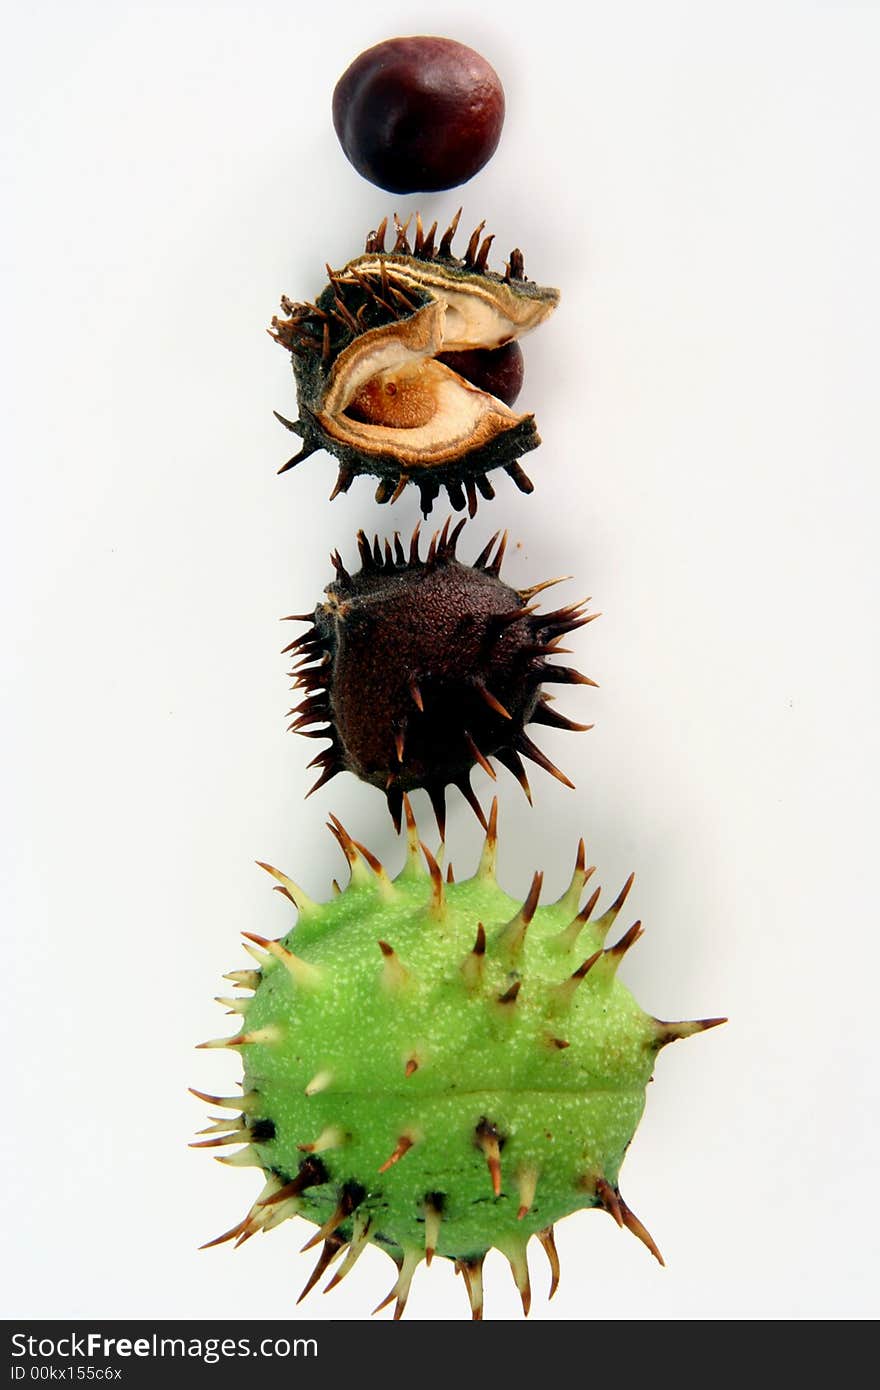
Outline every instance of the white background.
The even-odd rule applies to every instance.
[[[282,292],[310,298],[386,212],[488,218],[500,259],[519,244],[530,276],[563,289],[558,315],[528,342],[523,408],[536,410],[545,445],[526,461],[537,490],[522,498],[504,476],[461,542],[468,559],[501,524],[512,529],[511,581],[574,573],[559,601],[591,594],[605,617],[575,636],[576,659],[602,689],[561,691],[562,709],[597,726],[589,735],[542,733],[542,744],[578,782],[574,794],[534,770],[535,812],[502,770],[502,881],[521,893],[540,864],[555,895],[565,882],[580,832],[609,891],[637,869],[631,909],[649,928],[623,974],[643,1004],[664,1018],[730,1014],[730,1025],[665,1053],[621,1185],[667,1256],[665,1271],[602,1213],[577,1213],[558,1228],[563,1284],[548,1306],[544,1257],[535,1246],[533,1319],[858,1318],[877,1313],[877,608],[878,6],[840,3],[516,3],[421,3],[79,3],[9,7],[2,55],[3,227],[3,776],[4,1002],[3,1313],[23,1317],[289,1316],[314,1256],[296,1254],[308,1228],[295,1222],[237,1251],[196,1249],[243,1214],[260,1180],[186,1148],[205,1111],[185,1088],[225,1089],[238,1074],[237,1058],[192,1049],[227,1026],[213,999],[223,971],[242,964],[240,929],[280,935],[290,921],[252,861],[275,861],[323,898],[342,861],[322,822],[333,809],[394,868],[401,856],[379,795],[346,775],[304,804],[312,745],[285,733],[284,613],[310,609],[331,577],[330,548],[352,560],[358,526],[409,529],[418,515],[414,496],[379,512],[366,480],[329,506],[334,466],[326,454],[277,479],[291,442],[270,412],[294,413],[289,361],[263,332]],[[495,160],[464,190],[417,199],[387,196],[360,180],[338,150],[328,114],[333,83],[359,50],[389,35],[439,29],[484,51],[504,78],[509,116]],[[336,1293],[301,1305],[305,1317],[363,1318],[393,1280],[389,1260],[371,1250]],[[407,1317],[464,1317],[462,1285],[441,1261],[417,1272]],[[460,875],[475,864],[478,828],[454,793],[449,841]],[[487,1317],[520,1316],[508,1269],[497,1255],[487,1263]]]

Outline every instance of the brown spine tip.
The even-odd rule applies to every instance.
[[[242,1133],[248,1133],[246,1118],[243,1114],[236,1116],[208,1116],[211,1123],[197,1132],[198,1135],[202,1135],[238,1131]]]
[[[464,735],[465,741],[475,761],[487,774],[493,781],[496,780],[496,773],[491,764],[479,748],[468,731],[464,730]]]
[[[465,1282],[472,1313],[472,1320],[483,1320],[483,1281],[482,1274],[484,1255],[473,1259],[456,1261],[456,1272],[461,1274]]]
[[[556,938],[557,943],[564,949],[570,950],[574,948],[584,927],[589,920],[601,894],[601,888],[596,888],[584,906],[577,914],[572,921]],[[590,873],[595,872],[591,866]]]
[[[191,1095],[208,1105],[238,1110],[246,1109],[246,1097],[222,1097],[202,1092],[193,1088],[187,1088]]]
[[[217,1237],[201,1245],[198,1249],[202,1250],[208,1249],[238,1238],[247,1225],[249,1218],[245,1218],[236,1225]]]
[[[584,685],[597,688],[597,682],[572,668],[544,663],[541,669],[541,678],[544,683],[555,683]]]
[[[480,677],[474,676],[471,682],[473,686],[490,709],[495,713],[507,720],[511,720],[512,716],[506,708],[488,689],[484,682]]]
[[[397,235],[395,243],[392,249],[392,254],[402,253],[409,255],[411,251],[407,235],[412,216],[408,217],[406,223],[401,223],[397,215],[398,214],[394,214],[394,222]]]
[[[532,599],[542,592],[563,582],[567,582],[574,577],[570,575],[559,576],[546,580],[518,591],[523,601],[527,603]]]
[[[335,838],[340,848],[348,861],[350,869],[353,869],[357,862],[357,855],[353,840],[341,822],[332,813],[326,823],[327,828]]]
[[[231,981],[240,987],[255,991],[258,987],[262,978],[262,972],[259,970],[237,970],[226,973],[223,978]]]
[[[522,980],[517,980],[508,990],[497,996],[497,1002],[501,1005],[507,1006],[515,1004],[521,989],[522,984]]]
[[[301,1303],[322,1276],[324,1272],[345,1247],[346,1243],[342,1238],[334,1234],[325,1240],[324,1246],[312,1273],[303,1288],[297,1300],[297,1304]]]
[[[465,252],[464,263],[468,268],[474,268],[476,263],[476,258],[481,236],[485,226],[485,220],[483,220],[471,235]],[[489,241],[493,239],[490,236]]]
[[[332,501],[339,495],[348,491],[355,477],[355,473],[348,465],[341,463],[338,470],[338,475],[328,500]]]
[[[475,481],[471,476],[465,479],[465,488],[467,499],[467,504],[468,514],[471,519],[475,517],[478,507],[478,502],[476,485]]]
[[[572,975],[560,985],[553,987],[551,994],[555,1012],[565,1012],[573,1002],[577,990],[592,969],[604,954],[601,948],[584,961]]]
[[[484,238],[476,258],[475,268],[479,273],[484,273],[487,267],[489,253],[494,237],[493,233]]]
[[[207,1049],[232,1048],[246,1044],[249,1040],[246,1034],[240,1033],[228,1038],[208,1040],[197,1045],[197,1050]]]
[[[372,551],[369,540],[362,528],[357,532],[356,541],[363,570],[371,571],[374,567],[374,563]]]
[[[631,873],[612,904],[598,920],[597,925],[606,933],[614,923],[622,908],[629,894],[633,884],[635,875]]]
[[[397,1280],[389,1292],[374,1308],[372,1314],[374,1316],[392,1303],[396,1296],[397,1286]]]
[[[690,1037],[702,1032],[726,1023],[729,1019],[722,1017],[708,1019],[673,1022],[667,1022],[655,1019],[656,1035],[653,1045],[658,1049],[663,1047],[672,1042]]]
[[[484,832],[488,829],[486,818],[479,801],[470,783],[468,774],[466,773],[456,779],[454,783],[472,810]],[[442,838],[445,828],[445,821],[441,834]],[[444,811],[445,809],[445,796],[444,798]]]
[[[574,721],[562,715],[546,702],[545,698],[540,698],[528,722],[569,732],[584,732],[589,731],[595,726],[592,724],[585,724]]]
[[[556,637],[569,633],[593,622],[603,615],[599,612],[587,613],[587,606],[592,599],[587,598],[580,601],[543,614],[536,621],[536,628],[541,628]]]
[[[473,563],[474,569],[486,569],[492,550],[499,538],[500,533],[496,532],[491,537]]]
[[[617,1196],[623,1225],[642,1242],[659,1263],[661,1266],[665,1267],[665,1262],[661,1253],[649,1232],[643,1224],[627,1205],[617,1189]]]
[[[387,874],[379,858],[361,843],[353,840],[352,842],[357,852],[376,876],[380,878],[387,878]]]
[[[499,540],[494,558],[486,565],[487,572],[497,578],[500,574],[508,542],[508,532],[505,530],[501,535]]]
[[[548,1258],[551,1271],[551,1282],[548,1299],[552,1299],[559,1285],[560,1267],[558,1254],[555,1243],[554,1229],[552,1225],[537,1233],[537,1237]]]
[[[574,790],[576,785],[540,750],[524,732],[518,736],[516,746],[519,751],[568,788]]]
[[[302,448],[298,453],[287,460],[280,468],[276,470],[276,475],[282,475],[312,455],[316,451],[318,446],[309,444],[304,444]]]
[[[188,1147],[196,1149],[223,1147],[231,1145],[238,1145],[248,1142],[246,1138],[247,1131],[244,1126],[234,1133],[215,1137],[211,1139],[191,1142]]]
[[[343,769],[334,765],[327,768],[318,778],[306,794],[306,799],[322,788],[325,785]]]
[[[431,915],[437,918],[445,917],[446,907],[445,887],[441,869],[437,861],[423,842],[421,847],[430,875],[432,887]]]
[[[244,938],[265,950],[282,964],[296,984],[305,988],[313,988],[321,982],[321,971],[283,946],[280,941],[267,939],[249,932],[241,932]]]
[[[498,806],[498,798],[494,797],[492,801],[487,829],[478,872],[478,877],[493,877],[495,872],[497,849]]]
[[[447,259],[451,258],[452,254],[452,242],[457,231],[463,208],[459,208],[446,231],[443,235],[438,252],[439,257]]]
[[[393,1317],[398,1321],[402,1316],[407,1302],[410,1285],[414,1271],[422,1257],[421,1251],[406,1251],[402,1260],[394,1259],[399,1271],[397,1279],[389,1294],[373,1310],[374,1314],[380,1311],[395,1299],[397,1299]]]
[[[534,918],[538,905],[543,883],[543,871],[535,871],[527,897],[518,915],[524,926],[528,926]]]
[[[402,807],[405,820],[407,840],[407,852],[408,862],[411,870],[420,867],[420,855],[421,843],[419,838],[414,814],[409,797],[404,793],[402,797]]]
[[[356,1184],[352,1183],[345,1185],[342,1189],[337,1206],[329,1218],[305,1244],[301,1249],[301,1254],[312,1248],[321,1241],[326,1239],[333,1235],[338,1228],[356,1209],[365,1198],[365,1189]]]
[[[380,1173],[384,1173],[403,1158],[414,1145],[415,1140],[410,1134],[402,1134],[398,1140],[395,1148],[390,1156],[377,1170]]]
[[[619,1227],[623,1227],[623,1218],[621,1206],[617,1190],[610,1185],[605,1179],[600,1177],[596,1179],[592,1185],[599,1206],[611,1215]]]
[[[292,421],[282,415],[277,411],[272,410],[274,417],[288,430],[295,433],[301,437],[303,433],[303,427],[301,421]]]
[[[576,859],[569,890],[577,892],[578,896],[583,887],[587,877],[586,864],[586,852],[584,839],[580,837],[576,853]]]
[[[644,933],[641,922],[637,921],[614,946],[610,947],[604,953],[607,960],[616,966],[627,952],[640,938]]]
[[[525,1246],[521,1248],[506,1253],[513,1278],[521,1298],[524,1316],[528,1316],[531,1304],[531,1292]]]
[[[323,1185],[329,1181],[329,1175],[325,1166],[320,1159],[309,1156],[301,1162],[296,1177],[260,1202],[260,1207],[271,1207],[300,1195],[309,1188]]]
[[[364,1215],[361,1211],[354,1214],[352,1238],[341,1266],[324,1287],[323,1292],[327,1293],[337,1286],[353,1267],[363,1250],[369,1242],[370,1217]]]
[[[398,991],[406,987],[411,979],[410,973],[402,963],[399,957],[393,948],[387,941],[379,940],[378,944],[383,956],[382,981],[385,988],[391,991]]]
[[[539,871],[534,874],[528,894],[519,912],[503,929],[497,939],[495,948],[500,953],[515,959],[521,952],[525,943],[526,933],[537,909],[543,882],[543,873]]]
[[[486,950],[486,935],[484,925],[480,922],[477,927],[476,940],[473,948],[465,957],[461,965],[461,970],[467,988],[472,991],[477,989],[482,982],[483,974],[483,963]]]
[[[481,1149],[485,1157],[489,1171],[494,1194],[497,1198],[501,1193],[501,1169],[500,1156],[502,1140],[496,1127],[488,1119],[482,1118],[474,1130],[477,1147]]]
[[[493,756],[512,773],[522,789],[530,806],[533,804],[531,790],[522,760],[516,750],[510,747],[502,747],[495,750]]]

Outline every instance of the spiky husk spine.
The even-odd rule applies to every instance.
[[[369,1242],[388,1252],[398,1269],[391,1291],[375,1311],[393,1302],[395,1318],[403,1314],[414,1270],[437,1255],[449,1258],[464,1278],[474,1319],[483,1316],[482,1263],[491,1246],[507,1255],[526,1314],[531,1300],[526,1245],[536,1235],[552,1263],[551,1295],[558,1280],[553,1223],[580,1208],[601,1208],[636,1235],[662,1263],[652,1238],[619,1193],[619,1169],[641,1115],[657,1052],[664,1046],[725,1021],[662,1022],[644,1013],[616,976],[621,959],[642,933],[638,921],[611,946],[605,945],[633,879],[603,914],[593,918],[599,891],[580,904],[591,874],[580,844],[570,886],[557,902],[539,907],[540,873],[522,904],[503,893],[495,878],[497,806],[493,810],[477,875],[457,885],[419,841],[407,800],[408,861],[395,880],[334,818],[330,825],[350,865],[351,882],[327,904],[314,904],[286,874],[263,864],[299,913],[299,924],[279,941],[244,933],[257,968],[226,976],[253,997],[218,1000],[243,1018],[238,1033],[200,1046],[238,1050],[244,1064],[244,1094],[239,1098],[195,1095],[231,1114],[213,1117],[197,1147],[244,1146],[219,1161],[264,1169],[266,1184],[243,1219],[208,1245],[243,1241],[299,1215],[318,1227],[303,1248],[322,1247],[302,1298],[334,1261],[340,1261],[327,1289],[346,1275]]]
[[[427,516],[444,487],[454,508],[476,515],[479,494],[489,500],[496,494],[488,472],[503,467],[521,492],[532,493],[533,484],[517,460],[541,444],[533,415],[512,416],[489,438],[462,444],[453,455],[423,467],[409,458],[404,448],[372,442],[368,452],[329,427],[321,409],[338,359],[362,335],[412,317],[431,303],[432,295],[421,290],[413,280],[425,266],[437,267],[453,283],[464,287],[477,279],[500,295],[555,307],[559,294],[526,279],[522,252],[514,247],[501,275],[488,269],[488,258],[494,235],[483,236],[485,221],[472,232],[462,259],[453,255],[452,246],[461,215],[460,208],[438,243],[436,220],[427,233],[417,212],[412,243],[409,238],[410,217],[404,224],[394,215],[394,241],[386,252],[387,217],[366,238],[364,255],[336,272],[327,265],[328,284],[315,301],[295,302],[285,295],[280,299],[284,318],[273,316],[269,332],[291,355],[299,406],[299,418],[293,421],[276,411],[276,419],[303,440],[300,449],[277,471],[284,473],[322,449],[334,454],[340,469],[329,500],[348,490],[357,475],[371,475],[379,479],[375,497],[378,503],[395,502],[409,482],[418,486],[423,514]],[[409,272],[401,282],[394,272]]]
[[[470,567],[455,557],[463,520],[450,533],[448,520],[421,558],[418,526],[406,553],[398,535],[382,544],[357,534],[362,569],[353,577],[335,552],[336,581],[327,588],[327,601],[308,619],[309,629],[285,648],[299,663],[290,673],[305,699],[291,710],[291,730],[330,742],[311,762],[321,770],[312,792],[346,769],[383,790],[398,831],[403,793],[420,786],[429,793],[443,837],[447,783],[457,785],[485,829],[486,819],[470,784],[470,771],[477,763],[494,779],[491,756],[510,770],[531,802],[531,791],[522,759],[527,758],[569,787],[573,785],[524,731],[530,723],[579,732],[590,729],[559,714],[541,687],[546,683],[596,685],[591,678],[547,659],[561,652],[561,638],[599,617],[585,612],[586,602],[540,613],[532,600],[557,579],[516,591],[499,578],[508,535],[494,535]]]

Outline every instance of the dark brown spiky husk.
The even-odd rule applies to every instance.
[[[519,490],[529,495],[534,487],[518,460],[541,444],[533,414],[525,415],[483,446],[470,448],[453,461],[423,469],[403,467],[395,450],[367,455],[325,432],[316,415],[335,358],[361,333],[412,314],[430,300],[409,285],[406,292],[375,275],[362,274],[357,259],[337,273],[327,267],[329,283],[314,302],[296,303],[283,296],[280,307],[287,318],[273,317],[269,333],[291,353],[299,409],[296,421],[275,412],[278,421],[302,439],[302,446],[278,471],[284,473],[322,449],[334,455],[340,468],[330,499],[348,490],[357,475],[377,477],[376,502],[395,502],[410,481],[419,489],[422,514],[427,516],[444,487],[454,508],[475,516],[479,495],[490,500],[495,494],[488,473],[503,467]],[[462,259],[453,256],[451,248],[461,213],[461,208],[436,247],[436,222],[426,235],[418,213],[412,245],[408,235],[409,224],[394,218],[395,240],[386,254],[387,218],[366,238],[365,253],[383,255],[386,265],[433,262],[464,282],[478,275],[495,284],[513,286],[525,298],[543,298],[549,291],[525,278],[522,252],[515,247],[500,274],[486,267],[493,236],[482,237],[484,222],[473,231]]]
[[[494,778],[491,757],[509,769],[532,799],[522,759],[529,758],[568,786],[573,785],[530,739],[524,727],[532,722],[570,730],[588,729],[555,712],[543,683],[596,684],[575,670],[550,662],[563,635],[593,620],[580,603],[541,614],[529,600],[547,584],[516,591],[499,578],[507,537],[494,535],[471,567],[455,558],[462,521],[450,532],[450,521],[432,538],[425,559],[420,556],[418,526],[406,553],[398,535],[383,544],[358,533],[361,570],[352,577],[334,553],[336,577],[311,619],[309,629],[285,650],[296,654],[295,686],[306,693],[289,728],[328,741],[329,746],[312,761],[321,770],[313,791],[345,769],[383,790],[398,828],[403,794],[417,787],[427,790],[444,833],[446,785],[457,785],[485,827],[485,817],[470,784],[470,771],[477,762]]]

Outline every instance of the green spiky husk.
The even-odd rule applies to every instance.
[[[414,878],[395,882],[393,902],[383,902],[373,885],[352,888],[291,931],[281,944],[324,971],[325,984],[299,990],[282,963],[272,960],[245,1017],[247,1029],[280,1026],[286,1035],[276,1043],[253,1045],[245,1054],[245,1087],[259,1095],[277,1130],[272,1142],[256,1146],[262,1165],[286,1183],[296,1175],[303,1155],[296,1145],[313,1142],[331,1125],[345,1131],[346,1142],[319,1155],[330,1180],[303,1192],[301,1214],[321,1224],[331,1215],[347,1182],[365,1188],[364,1207],[375,1219],[375,1239],[402,1251],[424,1243],[424,1207],[427,1193],[445,1196],[437,1252],[457,1259],[472,1258],[494,1245],[517,1244],[579,1207],[596,1205],[595,1177],[615,1187],[624,1153],[641,1116],[657,1043],[655,1025],[608,971],[595,970],[570,1009],[553,1011],[553,994],[601,944],[601,926],[586,926],[573,949],[552,942],[573,918],[566,906],[538,908],[516,963],[492,949],[520,906],[489,879],[446,885],[443,921],[430,917],[430,880]],[[495,1198],[486,1159],[474,1136],[481,1122],[489,1122],[502,1137],[502,1192]],[[460,965],[472,953],[478,921],[484,921],[488,942],[481,987],[469,989]],[[530,1213],[518,1220],[517,1173],[531,1167],[541,1175]],[[411,979],[397,988],[387,987],[379,940],[388,940]],[[412,1148],[379,1178],[378,1173],[404,1134],[415,1137]],[[305,1096],[310,1079],[327,1071],[333,1078],[326,1090]],[[519,979],[523,985],[514,1003],[497,1001]],[[419,1057],[418,1069],[406,1077],[407,1060]]]
[[[269,869],[299,909],[299,922],[279,942],[251,936],[260,969],[228,977],[254,992],[251,1000],[223,1000],[244,1017],[239,1034],[206,1045],[238,1048],[244,1061],[243,1099],[203,1098],[243,1114],[214,1122],[204,1146],[245,1145],[224,1161],[263,1168],[267,1184],[244,1220],[217,1240],[241,1240],[297,1214],[318,1226],[319,1274],[344,1251],[343,1274],[371,1241],[392,1256],[400,1272],[392,1292],[401,1315],[415,1265],[435,1254],[453,1259],[467,1281],[474,1316],[482,1316],[481,1262],[490,1247],[504,1251],[528,1307],[527,1241],[537,1234],[555,1262],[551,1227],[577,1209],[601,1207],[660,1256],[647,1232],[619,1195],[619,1170],[642,1113],[657,1050],[723,1020],[665,1024],[646,1014],[616,977],[621,958],[641,933],[638,922],[613,945],[605,945],[632,880],[602,916],[592,918],[598,891],[580,908],[588,875],[581,846],[571,885],[559,901],[539,907],[540,874],[523,904],[508,896],[495,880],[495,807],[478,873],[462,883],[447,882],[428,851],[423,865],[407,801],[410,854],[405,869],[395,880],[335,822],[332,827],[352,867],[351,884],[327,904],[313,904],[283,873]]]

